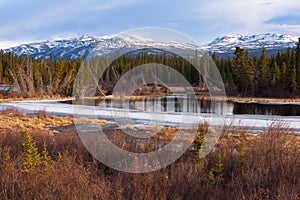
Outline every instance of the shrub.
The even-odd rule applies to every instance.
[[[47,115],[47,112],[44,110],[38,110],[40,111],[36,111],[35,114],[39,119],[45,119]]]

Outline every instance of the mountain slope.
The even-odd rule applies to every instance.
[[[217,38],[210,43],[203,46],[203,48],[210,52],[215,52],[220,55],[229,56],[233,56],[236,47],[238,46],[244,49],[248,49],[250,56],[256,55],[260,55],[262,47],[265,47],[269,55],[275,54],[279,51],[284,51],[288,48],[295,48],[298,41],[298,36],[293,36],[280,34],[268,33],[263,33],[265,34],[245,35],[237,34],[239,35],[228,35],[221,37]]]
[[[228,57],[234,56],[235,47],[238,46],[249,50],[249,55],[260,55],[262,47],[265,47],[269,55],[275,54],[279,51],[285,51],[288,47],[295,48],[298,37],[287,35],[266,33],[264,34],[259,34],[246,36],[244,35],[228,35],[218,38],[207,44],[198,47],[193,45],[177,42],[161,42],[139,37],[129,36],[124,37],[116,36],[106,36],[100,37],[84,36],[67,39],[24,44],[4,50],[4,52],[12,52],[18,55],[25,55],[29,53],[31,57],[39,59],[44,58],[49,59],[51,53],[54,59],[58,59],[62,57],[74,59],[75,58],[84,58],[89,55],[89,53],[96,49],[98,55],[109,54],[124,49],[155,49],[154,54],[159,49],[166,51],[178,52],[182,55],[193,55],[196,48],[212,52],[216,52],[219,56]]]
[[[31,57],[39,59],[44,58],[49,59],[51,53],[54,59],[58,59],[62,57],[74,59],[75,58],[84,58],[89,55],[92,51],[96,51],[98,55],[110,54],[118,51],[124,49],[130,50],[139,49],[151,48],[156,49],[162,49],[166,51],[176,50],[178,52],[185,52],[186,54],[194,52],[197,47],[190,44],[185,44],[177,42],[160,42],[138,37],[128,36],[124,37],[116,36],[104,36],[100,37],[84,36],[69,39],[50,41],[41,42],[35,43],[25,44],[4,50],[4,52],[13,52],[19,55],[25,55],[29,53]]]

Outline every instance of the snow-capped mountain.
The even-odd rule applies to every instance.
[[[211,52],[215,52],[219,54],[232,54],[235,50],[237,46],[238,46],[244,49],[248,49],[250,54],[260,53],[264,46],[269,54],[278,53],[276,52],[285,50],[289,47],[291,48],[295,48],[298,41],[298,37],[296,36],[287,35],[270,33],[264,33],[266,34],[247,35],[243,35],[239,34],[235,35],[228,35],[221,37],[217,38],[210,43],[203,46],[207,51]]]
[[[4,52],[12,52],[18,55],[25,55],[29,53],[31,57],[49,59],[51,53],[54,59],[58,59],[63,56],[66,58],[84,58],[89,55],[92,51],[96,51],[98,55],[108,54],[125,49],[152,49],[153,53],[159,53],[160,49],[164,51],[178,52],[182,55],[193,55],[196,48],[197,49],[201,49],[210,52],[215,52],[221,56],[233,56],[236,46],[249,50],[249,54],[256,55],[261,53],[261,49],[265,47],[270,55],[285,50],[289,47],[294,48],[299,40],[297,36],[284,35],[280,34],[264,33],[266,34],[246,35],[225,35],[227,36],[217,38],[211,42],[201,46],[196,46],[189,44],[172,41],[165,42],[155,41],[150,39],[133,36],[106,36],[98,37],[86,36],[76,37],[68,39],[48,41],[26,44],[24,44],[4,50]]]
[[[197,47],[190,44],[186,44],[178,42],[161,42],[135,36],[104,36],[100,37],[84,36],[69,39],[49,41],[40,42],[34,43],[24,44],[4,50],[4,52],[13,52],[19,55],[25,55],[29,53],[31,57],[38,58],[38,59],[42,58],[49,59],[51,53],[54,59],[58,59],[62,57],[74,59],[75,58],[84,58],[92,52],[96,52],[97,55],[108,55],[112,53],[126,49],[126,51],[134,50],[139,49],[152,49],[153,53],[158,53],[160,49],[164,51],[180,52],[181,53],[183,52],[187,55],[195,51]]]

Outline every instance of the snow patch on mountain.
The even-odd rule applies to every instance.
[[[234,52],[235,48],[238,46],[245,49],[254,50],[258,50],[264,47],[268,50],[276,50],[281,49],[294,48],[299,40],[297,36],[269,33],[263,33],[265,34],[245,35],[240,34],[234,35],[228,35],[217,38],[211,42],[201,46],[174,41],[157,41],[150,39],[137,36],[131,36],[115,35],[96,37],[85,35],[68,39],[54,40],[25,44],[24,44],[4,50],[4,52],[12,52],[18,55],[23,55],[30,54],[31,57],[38,59],[44,58],[49,59],[51,54],[55,60],[62,57],[74,59],[77,58],[86,58],[91,52],[96,51],[98,55],[104,55],[113,53],[122,49],[133,49],[131,50],[151,48],[160,49],[164,51],[177,52],[181,55],[194,55],[195,49],[211,52],[215,52],[221,54]]]
[[[13,52],[18,55],[25,55],[29,53],[31,57],[39,59],[44,58],[49,59],[51,53],[54,59],[58,59],[62,57],[74,59],[75,58],[84,58],[89,55],[89,53],[93,51],[97,51],[97,55],[101,55],[108,54],[115,52],[121,49],[134,49],[155,48],[159,48],[168,51],[176,50],[194,51],[197,47],[193,45],[176,42],[160,42],[149,39],[136,36],[106,36],[98,37],[88,36],[84,35],[84,36],[67,39],[50,41],[38,42],[34,43],[24,44],[4,50],[4,52]]]
[[[207,44],[203,46],[207,51],[222,53],[224,53],[230,51],[234,51],[237,46],[238,46],[245,49],[260,49],[264,47],[267,49],[272,49],[272,48],[276,49],[281,48],[285,49],[289,47],[292,48],[296,46],[296,42],[298,42],[298,37],[296,36],[287,35],[271,33],[263,33],[265,34],[244,35],[240,34],[234,35],[228,35],[221,37],[217,38],[210,43]]]

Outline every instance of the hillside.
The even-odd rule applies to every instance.
[[[238,46],[244,49],[248,49],[250,56],[256,55],[256,56],[261,54],[261,49],[265,47],[269,56],[274,55],[279,51],[281,52],[287,50],[287,48],[295,48],[298,40],[297,36],[269,33],[263,33],[265,34],[245,35],[238,34],[236,35],[228,35],[217,38],[211,42],[200,46],[172,41],[156,41],[149,39],[136,36],[119,36],[115,35],[98,37],[90,36],[84,36],[71,38],[67,39],[43,41],[34,43],[24,44],[4,50],[4,52],[12,52],[18,55],[25,55],[29,53],[32,58],[39,59],[44,58],[49,59],[51,54],[56,61],[63,56],[68,59],[83,58],[87,57],[92,51],[96,51],[98,55],[107,55],[124,50],[131,50],[148,48],[159,49],[169,51],[178,52],[183,55],[193,55],[196,49],[211,52],[209,53],[216,52],[219,57],[233,57],[234,55],[235,47]],[[153,50],[153,54],[160,53]]]

